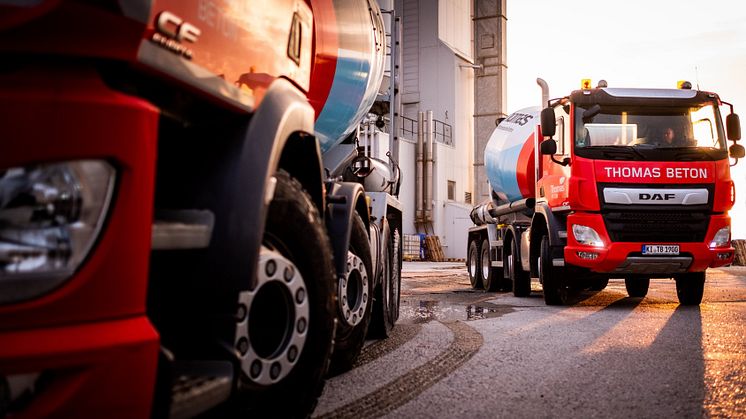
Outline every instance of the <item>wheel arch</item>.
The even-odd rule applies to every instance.
[[[565,246],[565,240],[560,236],[559,232],[566,229],[566,220],[565,216],[557,216],[545,202],[541,202],[536,204],[535,212],[531,222],[530,243],[530,255],[531,271],[533,275],[538,275],[538,268],[537,263],[540,250],[542,235],[547,234],[549,241],[550,248],[556,249]]]
[[[370,236],[370,219],[364,190],[360,184],[351,182],[327,182],[326,187],[326,210],[325,220],[330,239],[332,243],[336,271],[338,275],[344,275],[346,271],[346,257],[350,241],[352,218],[355,214],[359,214]]]

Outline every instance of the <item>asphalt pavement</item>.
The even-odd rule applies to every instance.
[[[652,279],[648,295],[644,299],[627,297],[623,280],[612,280],[604,291],[582,293],[571,307],[545,306],[539,284],[534,282],[532,296],[518,299],[510,293],[472,290],[463,263],[436,263],[415,262],[403,264],[401,315],[391,338],[367,343],[355,369],[329,380],[314,416],[321,417],[461,418],[626,417],[746,417],[746,267],[733,267],[709,270],[702,306],[694,307],[679,306],[673,280]]]

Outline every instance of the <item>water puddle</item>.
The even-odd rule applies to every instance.
[[[425,323],[433,320],[442,321],[466,321],[479,320],[489,318],[496,318],[514,311],[510,306],[500,306],[495,304],[484,302],[476,304],[462,304],[433,300],[420,300],[418,301],[403,301],[400,310],[400,321],[404,322]]]

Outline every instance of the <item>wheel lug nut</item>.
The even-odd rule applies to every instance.
[[[247,314],[247,309],[246,305],[242,304],[239,304],[239,305],[236,312],[236,320],[241,321],[245,319]]]
[[[251,377],[255,379],[258,378],[261,373],[262,369],[262,365],[260,361],[259,360],[255,360],[252,364],[250,370]]]
[[[289,362],[295,362],[296,358],[297,360],[298,350],[296,346],[292,346],[288,349],[288,353],[287,357]]]
[[[265,267],[265,271],[266,275],[270,277],[274,275],[275,274],[277,269],[277,265],[275,261],[274,260],[270,260],[266,263]]]
[[[301,304],[304,300],[305,298],[305,290],[301,288],[301,289],[298,290],[296,294],[296,302],[297,304]]]
[[[284,278],[286,282],[290,282],[293,278],[295,274],[294,270],[292,266],[287,266],[284,271]]]
[[[239,351],[241,355],[245,355],[248,351],[249,347],[249,343],[247,338],[243,337],[241,339],[240,337],[238,344],[237,343],[237,348]]]
[[[279,363],[275,362],[276,363],[273,363],[270,369],[270,376],[272,379],[276,379],[280,374],[282,369]]]
[[[307,325],[307,321],[303,318],[302,318],[298,320],[297,325],[297,329],[298,333],[304,333],[306,330]]]

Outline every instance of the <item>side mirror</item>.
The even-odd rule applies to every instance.
[[[732,144],[729,149],[729,153],[730,157],[738,159],[743,158],[746,156],[746,150],[743,145],[737,144]]]
[[[738,115],[734,113],[730,113],[726,118],[726,124],[727,136],[729,140],[736,141],[741,139],[741,135],[740,120]]]
[[[557,150],[557,145],[556,141],[552,140],[545,140],[540,143],[540,151],[542,155],[552,155],[556,154]]]
[[[554,112],[553,108],[544,108],[541,113],[541,128],[543,136],[551,137],[555,135],[556,129],[556,121]]]

